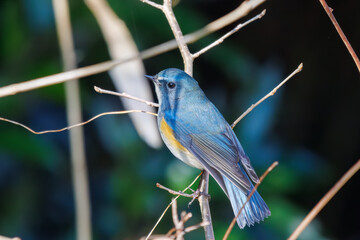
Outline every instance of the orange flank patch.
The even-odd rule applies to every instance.
[[[161,121],[160,126],[160,130],[162,133],[167,139],[169,144],[174,148],[184,152],[188,152],[188,150],[174,137],[173,130],[166,122],[163,117],[163,119]]]

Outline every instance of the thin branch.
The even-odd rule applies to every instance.
[[[236,26],[236,27],[226,34],[224,35],[216,41],[212,43],[206,47],[194,54],[192,54],[192,56],[194,59],[198,57],[212,48],[220,44],[227,38],[235,33],[242,28],[256,20],[260,19],[265,15],[266,11],[267,10],[263,10],[261,13],[250,19],[244,23],[241,23]]]
[[[172,205],[172,217],[174,225],[176,230],[176,234],[177,236],[176,240],[182,240],[183,238],[183,236],[178,233],[181,232],[184,227],[184,225],[182,221],[179,221],[179,219],[177,211],[177,201],[175,200]]]
[[[223,16],[206,25],[206,26],[192,33],[188,34],[184,36],[186,43],[193,43],[202,38],[236,21],[245,16],[249,13],[254,9],[266,1],[267,0],[244,0],[237,8]],[[148,58],[149,57],[158,55],[177,48],[178,46],[175,38],[167,42],[158,45],[142,52],[144,57]]]
[[[17,94],[23,92],[34,90],[40,88],[57,84],[72,80],[77,78],[81,78],[107,71],[115,67],[120,64],[126,63],[138,58],[147,59],[177,48],[177,44],[176,40],[172,40],[155,46],[141,52],[138,56],[134,56],[126,59],[107,61],[100,63],[68,71],[34,79],[19,83],[8,85],[0,88],[0,98],[3,97]],[[202,38],[207,35],[220,29],[245,16],[259,5],[267,0],[246,0],[239,7],[222,17],[210,23],[203,28],[187,35],[185,35],[185,39],[186,43],[192,43]]]
[[[72,170],[74,198],[75,204],[76,233],[78,240],[91,240],[91,216],[89,190],[85,152],[84,136],[82,127],[78,127],[78,128],[70,130],[69,138],[70,144],[70,155]],[[71,28],[68,0],[53,0],[54,11],[56,27],[60,45],[64,71],[70,70],[76,68],[76,59]],[[65,83],[66,103],[67,121],[69,126],[82,121],[82,115],[80,95],[78,78]]]
[[[113,95],[130,99],[147,104],[148,106],[155,107],[159,107],[159,104],[145,100],[141,99],[142,98],[135,97],[129,94],[124,92],[122,93],[115,92],[113,91],[103,89],[96,86],[94,86],[94,90],[99,93],[102,94],[106,94]]]
[[[175,201],[181,196],[179,195],[175,197],[165,209],[159,218],[156,223],[147,236],[145,240],[148,240],[149,238],[152,234],[155,229],[160,222],[167,211],[174,202]],[[183,191],[184,192],[188,190],[197,180],[203,173],[201,172],[190,184],[190,185],[186,187]]]
[[[156,186],[161,189],[168,191],[169,193],[174,195],[181,196],[185,197],[192,198],[188,205],[190,207],[194,200],[199,198],[202,194],[203,195],[208,198],[210,198],[210,195],[207,193],[201,192],[199,188],[195,191],[194,191],[190,188],[191,192],[192,191],[194,192],[191,194],[184,193],[183,191],[176,191],[168,188],[158,183],[157,182]]]
[[[330,19],[335,27],[339,35],[347,48],[347,49],[351,55],[357,67],[359,72],[360,72],[360,61],[347,38],[341,28],[332,12],[333,10],[327,4],[325,0],[319,0]]]
[[[172,7],[172,0],[164,0],[162,10],[171,28],[176,40],[184,62],[184,71],[187,73],[191,76],[193,75],[193,58],[189,50],[185,40],[182,32],[174,14]]]
[[[175,201],[172,206],[172,213],[174,225],[176,230],[175,234],[176,240],[183,240],[184,238],[185,233],[184,230],[185,223],[192,217],[192,213],[186,213],[184,210],[181,214],[181,217],[179,221],[179,219],[177,211],[177,201]]]
[[[148,239],[157,240],[183,240],[185,234],[198,229],[207,225],[209,223],[205,222],[202,222],[198,224],[190,226],[185,228],[185,223],[192,217],[192,213],[183,211],[181,214],[180,219],[179,219],[177,207],[177,202],[174,198],[173,200],[172,209],[172,216],[173,222],[175,227],[171,228],[166,234],[160,235],[153,235]],[[145,237],[142,237],[141,240],[145,240]]]
[[[300,224],[291,235],[288,239],[291,240],[297,239],[299,236],[310,223],[326,205],[335,195],[355,174],[355,173],[359,171],[360,167],[360,158],[337,182],[314,207],[303,220]]]
[[[159,188],[167,191],[171,194],[185,197],[192,198],[194,197],[194,193],[190,194],[185,193],[182,191],[176,191],[168,188],[158,183],[157,182],[156,187],[158,187]]]
[[[275,162],[271,164],[271,165],[264,173],[260,178],[258,183],[256,184],[247,198],[245,202],[240,209],[238,213],[233,219],[226,232],[223,238],[223,240],[226,240],[231,232],[231,231],[235,225],[237,219],[240,215],[245,206],[249,201],[253,194],[254,194],[258,187],[269,173],[278,165],[278,162],[276,160]]]
[[[231,126],[233,128],[236,126],[239,121],[243,118],[256,107],[265,100],[270,97],[274,95],[279,88],[283,85],[291,78],[296,74],[300,72],[301,71],[303,67],[303,63],[302,62],[294,72],[293,72],[285,79],[270,92],[256,103],[251,105],[240,117],[235,120]]]
[[[181,214],[181,220],[184,224],[185,223],[192,217],[192,213],[190,212],[186,213],[188,212],[183,211]]]
[[[161,10],[163,10],[163,6],[160,4],[158,4],[152,1],[148,0],[140,0],[140,1],[149,5],[153,7],[157,8]]]
[[[188,227],[185,228],[184,231],[186,233],[196,230],[202,227],[204,227],[210,223],[207,222],[204,222]]]
[[[172,235],[175,231],[175,234],[176,240],[183,240],[186,233],[193,231],[200,228],[200,227],[204,227],[210,223],[204,222],[200,223],[186,228],[184,227],[186,222],[192,217],[192,213],[183,211],[181,215],[180,221],[179,219],[177,211],[177,201],[175,200],[172,206],[172,213],[173,221],[175,228],[173,228],[165,235],[168,237]]]
[[[76,124],[60,129],[54,130],[36,131],[30,128],[23,124],[19,123],[15,121],[0,117],[0,121],[3,121],[11,123],[22,127],[34,134],[40,134],[53,133],[60,132],[71,129],[77,127],[85,125],[102,116],[109,115],[125,114],[134,113],[144,113],[149,114],[155,116],[158,114],[141,110],[127,110],[125,111],[117,111],[107,112],[99,114],[84,122]]]
[[[96,74],[107,71],[112,68],[119,64],[127,62],[137,58],[135,57],[124,60],[118,60],[108,61],[76,69],[68,71],[47,76],[38,78],[20,83],[11,84],[0,88],[0,98],[3,97],[17,94],[23,92],[29,91],[40,88],[57,84],[83,77]]]

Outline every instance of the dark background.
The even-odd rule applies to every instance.
[[[318,0],[306,1],[268,1],[250,14],[246,19],[266,8],[267,12],[264,18],[253,23],[195,61],[194,76],[207,95],[231,123],[244,111],[278,84],[303,61],[304,69],[273,96],[257,108],[238,124],[235,131],[260,176],[274,160],[280,163],[258,189],[272,211],[272,216],[263,223],[244,230],[234,229],[230,239],[282,239],[287,238],[309,211],[360,156],[360,86],[359,71]],[[154,150],[141,141],[127,116],[105,116],[85,126],[86,146],[92,210],[93,239],[136,239],[148,233],[172,197],[155,187],[157,181],[173,189],[183,189],[199,173],[174,158],[166,148]],[[67,132],[35,136],[20,127],[0,121],[0,235],[18,236],[24,239],[75,239],[74,208]],[[0,86],[61,72],[61,62],[51,3],[47,0],[8,0],[0,2],[1,46]],[[36,130],[58,129],[66,125],[64,90],[62,84],[0,99],[0,116],[21,122]],[[357,174],[329,203],[301,236],[302,239],[360,239],[359,174]],[[111,1],[112,7],[128,26],[140,51],[173,38],[163,13],[135,0]],[[71,1],[71,16],[79,66],[85,66],[109,59],[108,51],[96,21],[82,1]],[[184,33],[192,32],[237,7],[241,1],[219,0],[207,0],[187,1],[183,0],[175,7],[175,13]],[[107,72],[80,80],[84,119],[105,111],[123,109],[116,97],[96,94],[93,90],[94,85],[109,89],[114,89]],[[341,1],[327,1],[356,52],[360,54],[360,1],[351,0]],[[230,204],[215,182],[210,181],[211,207],[216,237],[221,238],[233,216]],[[152,75],[168,67],[183,68],[180,53],[176,50],[144,61],[147,73]],[[194,53],[236,26],[233,24],[189,46]],[[195,215],[188,225],[200,222],[197,202],[187,209],[188,199],[180,198],[178,210],[190,210]],[[169,212],[155,233],[165,233],[173,226]],[[189,239],[203,239],[203,230],[199,230],[187,235]]]

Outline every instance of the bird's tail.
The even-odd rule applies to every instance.
[[[237,219],[237,223],[242,230],[246,225],[251,226],[256,222],[258,223],[268,217],[271,213],[268,207],[257,191],[254,192],[254,193],[241,212],[241,213]],[[243,193],[240,189],[224,176],[223,178],[228,196],[230,200],[235,216],[237,215],[239,211],[246,201],[248,195],[250,194],[251,190],[247,193],[247,194]],[[251,189],[253,188],[253,185],[251,185]]]

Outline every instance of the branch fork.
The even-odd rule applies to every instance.
[[[193,203],[195,199],[197,199],[201,196],[203,196],[209,199],[210,201],[211,197],[208,193],[204,192],[201,191],[199,187],[195,191],[190,188],[188,190],[192,191],[192,194],[189,194],[182,191],[176,191],[166,187],[158,183],[157,182],[156,187],[157,187],[164,190],[168,191],[169,193],[174,195],[181,196],[193,199],[189,202],[188,206],[190,209],[191,204]]]

